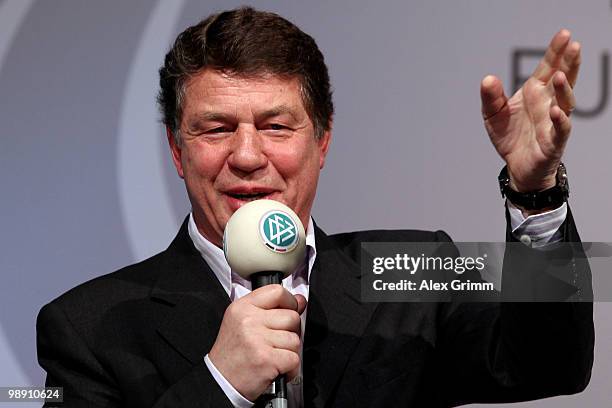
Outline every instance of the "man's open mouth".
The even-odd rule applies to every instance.
[[[253,201],[259,199],[265,198],[265,197],[270,195],[272,193],[270,192],[262,192],[258,193],[228,193],[228,195],[236,199],[244,201]]]

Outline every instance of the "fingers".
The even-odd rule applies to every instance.
[[[575,85],[581,63],[581,44],[573,40],[568,46],[565,52],[561,66],[561,69],[565,74],[572,89]]]
[[[571,122],[569,118],[562,109],[558,106],[552,106],[550,112],[550,117],[555,131],[552,138],[552,142],[558,150],[562,152],[568,139],[571,131]]]
[[[307,305],[307,301],[304,296],[298,294],[294,296],[298,304],[297,310],[297,313],[301,315],[304,311]]]
[[[259,308],[266,309],[275,309],[279,308],[284,309],[297,310],[298,306],[298,302],[294,296],[280,285],[276,284],[272,285],[269,285],[259,288],[248,295],[246,297],[250,303]]]
[[[492,75],[488,75],[481,81],[481,92],[482,110],[483,118],[486,120],[498,113],[506,104],[508,99],[504,92],[502,82],[496,77]]]
[[[548,83],[556,71],[560,69],[567,48],[569,44],[571,35],[569,31],[565,29],[563,29],[556,33],[551,41],[546,51],[545,55],[536,68],[533,74],[534,77],[544,83]]]
[[[297,333],[280,330],[274,330],[276,331],[271,331],[267,338],[271,346],[277,349],[281,349],[291,351],[299,354],[301,347],[301,341],[299,336]]]
[[[301,325],[301,320],[300,316],[296,311],[283,309],[273,309],[271,310],[265,310],[262,316],[262,321],[265,327],[275,330],[285,330],[299,333]]]
[[[293,378],[298,374],[300,362],[300,358],[298,353],[291,351],[283,349],[273,349],[271,355],[272,362],[274,360],[274,365],[280,374],[286,374],[289,380]],[[273,380],[274,378],[270,379]]]
[[[553,78],[553,84],[555,92],[555,96],[558,105],[563,111],[568,117],[574,109],[576,103],[574,94],[571,86],[563,72],[557,72]]]

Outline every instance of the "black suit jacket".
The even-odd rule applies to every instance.
[[[369,231],[328,236],[316,227],[317,258],[311,275],[303,359],[305,404],[309,407],[374,407],[381,406],[433,407],[452,406],[472,402],[516,401],[577,392],[588,384],[593,357],[593,336],[592,305],[587,303],[500,304],[496,303],[364,303],[360,301],[361,293],[359,264],[361,241],[448,241],[448,236],[441,232],[407,231]],[[202,360],[213,344],[225,310],[230,300],[213,273],[192,244],[185,223],[167,250],[147,260],[93,280],[73,289],[42,308],[37,322],[39,363],[47,372],[47,386],[64,386],[65,407],[227,407],[231,406]],[[567,241],[579,240],[570,215],[564,227]]]

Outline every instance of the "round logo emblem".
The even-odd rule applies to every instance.
[[[266,213],[260,220],[260,234],[266,246],[276,252],[283,253],[291,251],[297,246],[299,239],[298,229],[293,219],[285,212],[278,210],[274,210]]]

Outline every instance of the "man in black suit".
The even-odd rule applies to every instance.
[[[593,330],[590,303],[541,304],[479,303],[370,303],[360,301],[360,242],[382,241],[449,242],[448,236],[441,232],[403,231],[370,231],[329,236],[315,226],[310,216],[318,179],[330,144],[333,109],[327,68],[313,39],[276,14],[241,8],[211,16],[180,34],[160,70],[160,102],[172,157],[179,176],[184,179],[193,210],[168,249],[154,257],[79,286],[42,308],[38,322],[39,362],[47,372],[47,386],[64,386],[64,407],[191,407],[252,406],[279,373],[289,377],[290,406],[387,406],[393,403],[423,407],[449,406],[478,401],[515,401],[581,391],[588,382],[592,362]],[[580,47],[565,29],[556,34],[535,73],[512,98],[505,97],[500,80],[488,75],[481,86],[485,126],[497,151],[507,163],[506,194],[514,199],[507,212],[510,229],[531,240],[536,238],[524,217],[540,217],[539,244],[579,240],[565,200],[561,158],[570,130],[569,116],[574,106],[573,88],[580,60]],[[246,202],[261,198],[279,200],[293,209],[307,228],[307,259],[284,283],[250,291],[250,284],[233,273],[222,256],[222,234],[230,215]],[[539,258],[538,250],[528,249],[528,257]]]

